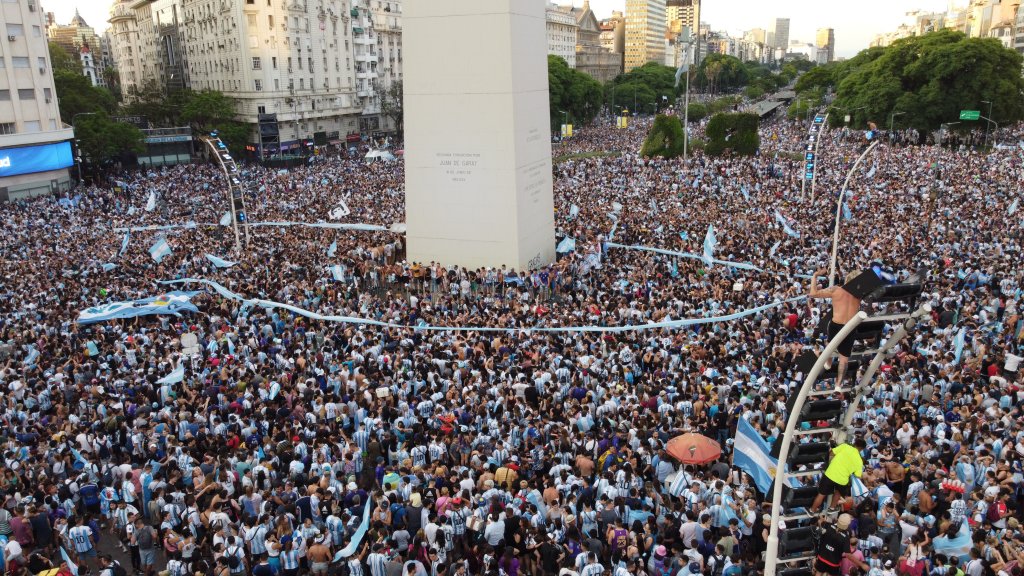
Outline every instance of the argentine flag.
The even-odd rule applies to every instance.
[[[160,263],[164,257],[172,253],[172,251],[165,237],[161,237],[151,246],[150,251],[151,256],[155,262]]]
[[[1007,211],[1008,215],[1012,215],[1017,211],[1019,204],[1019,198],[1016,198],[1013,202],[1009,207]]]
[[[337,243],[335,240],[329,247],[326,253],[328,257],[333,257],[335,254],[337,250]]]
[[[776,210],[775,214],[777,220],[782,226],[785,233],[791,237],[800,238],[800,233],[791,228],[787,220],[780,212]]]
[[[329,267],[332,276],[335,281],[344,281],[344,270],[343,266],[339,265],[334,265]]]
[[[709,225],[703,244],[703,259],[707,267],[711,267],[713,264],[713,254],[714,250],[717,245],[717,240],[714,229],[712,224]]]
[[[738,423],[734,442],[733,465],[750,475],[759,491],[766,494],[772,484],[777,466],[777,460],[770,455],[769,445],[746,419],[741,418]]]
[[[232,216],[230,211],[226,211],[221,217],[219,221],[219,225],[224,226],[230,226],[232,222]]]
[[[129,245],[130,237],[130,229],[127,229],[122,240],[121,246],[117,256],[120,257],[127,251]]]
[[[150,190],[148,198],[145,207],[145,211],[151,212],[155,209],[156,199],[155,191]]]
[[[962,327],[954,338],[955,352],[954,364],[958,364],[960,362],[966,342],[966,327]]]
[[[959,557],[962,563],[966,563],[970,558],[970,551],[973,544],[971,534],[969,523],[965,521],[961,523],[960,532],[952,538],[945,536],[939,536],[933,539],[932,546],[936,554],[942,554],[948,557],[956,556]]]
[[[229,261],[220,258],[216,256],[209,254],[205,254],[206,258],[217,268],[229,268],[237,264],[237,262]]]
[[[156,384],[173,384],[182,382],[184,380],[185,372],[184,363],[179,362],[178,366],[168,375],[158,380]]]
[[[561,254],[567,253],[575,251],[576,243],[574,239],[570,237],[566,237],[557,245],[556,251]]]

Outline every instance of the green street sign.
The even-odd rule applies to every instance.
[[[972,110],[961,110],[960,113],[960,120],[980,120],[980,111]]]

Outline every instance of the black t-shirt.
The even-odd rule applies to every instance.
[[[849,551],[849,536],[844,532],[840,532],[832,526],[827,526],[820,539],[818,547],[818,555],[820,559],[833,566],[837,566],[841,563],[844,553]]]
[[[265,563],[261,563],[253,567],[252,574],[254,576],[274,576],[274,570],[269,564]]]
[[[561,549],[549,541],[544,543],[539,550],[544,573],[555,574],[559,571],[558,559],[560,555]]]

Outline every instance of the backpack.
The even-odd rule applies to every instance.
[[[986,517],[989,522],[994,523],[1001,520],[1006,511],[1006,505],[1001,501],[997,500],[989,505],[986,512]]]
[[[238,555],[239,548],[234,547],[226,550],[225,552],[225,556],[228,567],[233,571],[239,568],[241,561]]]
[[[136,539],[139,549],[150,549],[154,547],[153,527],[145,526],[139,530]]]
[[[127,572],[119,563],[115,561],[109,568],[113,576],[127,576]]]
[[[714,561],[714,566],[712,572],[712,576],[722,576],[724,568],[725,558],[724,556],[719,556],[716,555],[712,556]]]

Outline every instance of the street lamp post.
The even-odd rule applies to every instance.
[[[842,215],[842,207],[849,182],[853,174],[866,156],[872,152],[879,142],[876,139],[860,156],[848,172],[842,187],[839,192],[837,200],[836,214],[829,273],[829,286],[835,286],[836,267],[841,217]]]
[[[894,120],[895,116],[902,115],[906,113],[902,111],[896,112],[898,111],[893,111],[890,115],[889,129],[889,133],[891,134],[893,130]]]
[[[83,181],[82,170],[81,150],[79,146],[78,152],[79,156],[77,164],[78,180],[80,184]],[[72,126],[73,132],[76,132],[76,123],[77,117],[82,116],[91,115],[95,115],[98,113],[90,112],[81,112],[73,115],[72,120]]]
[[[988,148],[989,131],[990,125],[992,122],[991,118],[992,116],[992,112],[993,102],[984,100],[980,102],[989,104],[988,118],[987,119],[985,137],[985,147]]]
[[[686,59],[682,67],[682,71],[686,76],[686,80],[684,96],[684,117],[683,122],[684,136],[683,157],[685,162],[687,157],[689,132],[688,127],[689,94],[690,82],[690,72],[691,52],[696,42],[697,37],[691,37],[686,46]],[[676,87],[678,83],[679,72],[677,72]]]

